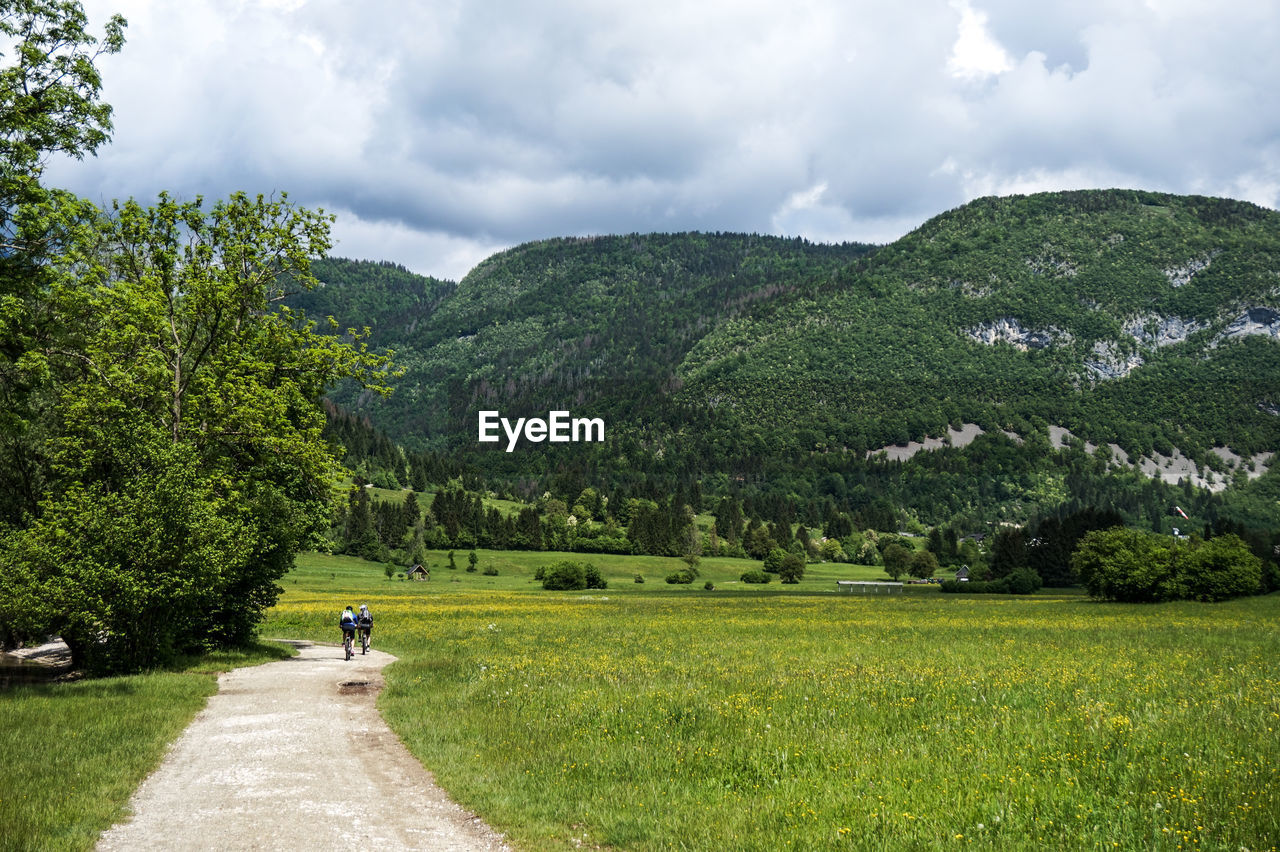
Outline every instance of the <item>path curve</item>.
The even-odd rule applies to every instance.
[[[504,850],[503,838],[450,800],[379,716],[373,702],[383,683],[380,669],[397,658],[375,650],[344,662],[341,647],[297,643],[300,654],[291,659],[228,672],[219,677],[219,690],[172,747],[160,767],[143,783],[128,804],[134,816],[101,835],[98,850],[171,849],[298,850],[348,848],[422,850]]]

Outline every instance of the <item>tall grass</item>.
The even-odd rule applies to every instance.
[[[1092,603],[1078,596],[968,598],[924,593],[873,599],[809,594],[697,594],[642,587],[577,595],[376,582],[370,569],[341,578],[313,565],[272,614],[273,627],[326,632],[343,597],[358,593],[377,613],[376,643],[400,655],[379,705],[390,723],[451,793],[529,848],[566,848],[587,845],[632,849],[922,848],[966,843],[1013,848],[1273,848],[1280,833],[1280,595],[1219,605],[1130,606]],[[612,573],[626,576],[632,564],[616,556]]]
[[[0,850],[79,850],[92,848],[99,834],[125,815],[125,805],[138,784],[160,762],[169,744],[177,737],[215,690],[217,671],[289,655],[281,646],[261,646],[244,653],[223,653],[188,662],[182,670],[115,678],[40,685],[24,685],[0,689],[0,766],[4,767],[0,790]]]

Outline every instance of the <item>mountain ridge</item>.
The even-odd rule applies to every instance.
[[[760,235],[691,233],[562,238],[519,245],[484,260],[457,284],[421,278],[417,296],[350,312],[372,320],[372,344],[393,349],[406,373],[392,399],[383,402],[346,387],[333,394],[340,405],[368,415],[407,447],[451,454],[501,481],[543,479],[568,467],[621,478],[672,477],[717,483],[778,481],[803,490],[830,470],[857,479],[879,449],[940,437],[971,423],[987,440],[947,450],[978,458],[1006,432],[1031,443],[1018,449],[1056,483],[1070,478],[1060,462],[1036,460],[1052,444],[1050,426],[1072,433],[1083,452],[1167,465],[1180,454],[1196,469],[1186,479],[1193,486],[1247,488],[1280,445],[1280,213],[1241,201],[1124,190],[1087,190],[981,199],[938,215],[889,245],[823,245]],[[523,417],[564,409],[607,419],[610,439],[596,448],[535,446],[516,454],[493,453],[475,441],[476,411],[483,408]],[[352,284],[324,287],[326,306],[342,312],[342,300],[360,302],[360,275],[348,268]],[[321,261],[316,270],[322,281],[348,261]]]

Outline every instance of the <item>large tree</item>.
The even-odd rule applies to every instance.
[[[79,3],[66,0],[0,0],[0,173],[0,526],[20,523],[36,510],[47,479],[42,415],[52,403],[42,351],[62,332],[50,312],[44,295],[47,284],[47,261],[67,241],[66,223],[76,218],[54,213],[73,204],[69,197],[45,187],[40,178],[50,156],[82,157],[95,152],[109,137],[112,107],[99,101],[100,77],[94,63],[101,54],[117,52],[123,44],[124,19],[111,17],[101,41],[89,32],[87,20]]]
[[[285,296],[315,286],[309,263],[328,249],[330,218],[277,199],[238,194],[212,205],[162,196],[151,208],[130,201],[105,210],[40,184],[48,156],[89,154],[109,138],[111,109],[99,101],[98,55],[121,48],[124,19],[112,18],[101,43],[89,34],[84,12],[75,0],[0,0],[0,28],[12,50],[0,75],[0,480],[0,640],[61,633],[79,664],[94,670],[129,670],[156,664],[175,654],[244,641],[279,592],[276,584],[300,547],[327,525],[336,462],[322,436],[321,394],[346,377],[383,391],[387,364],[358,341],[314,333],[313,325],[280,305]]]
[[[111,670],[138,668],[177,653],[244,641],[279,592],[276,585],[299,548],[328,523],[335,462],[322,433],[321,395],[348,376],[380,389],[386,362],[355,343],[314,332],[312,324],[276,305],[290,292],[314,285],[308,263],[328,248],[328,218],[277,199],[236,195],[207,209],[200,200],[182,203],[164,196],[151,209],[129,202],[93,216],[79,206],[73,239],[48,264],[44,298],[62,333],[38,354],[56,400],[48,416],[50,484],[30,522],[9,535],[3,561],[6,614],[30,632],[60,632],[82,665]]]

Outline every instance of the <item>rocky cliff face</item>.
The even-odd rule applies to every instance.
[[[1215,340],[1215,344],[1225,339],[1239,338],[1254,335],[1260,335],[1280,340],[1280,312],[1273,308],[1260,306],[1250,308],[1233,320]]]
[[[979,325],[967,331],[968,336],[980,343],[987,345],[994,345],[1001,342],[1008,343],[1021,350],[1040,349],[1071,342],[1071,334],[1057,328],[1037,329],[1025,328],[1017,318],[1003,317],[992,322]]]
[[[1132,338],[1141,346],[1154,347],[1158,348],[1183,342],[1193,334],[1208,327],[1207,323],[1175,317],[1164,317],[1153,314],[1146,314],[1135,318],[1124,324],[1123,331]]]

